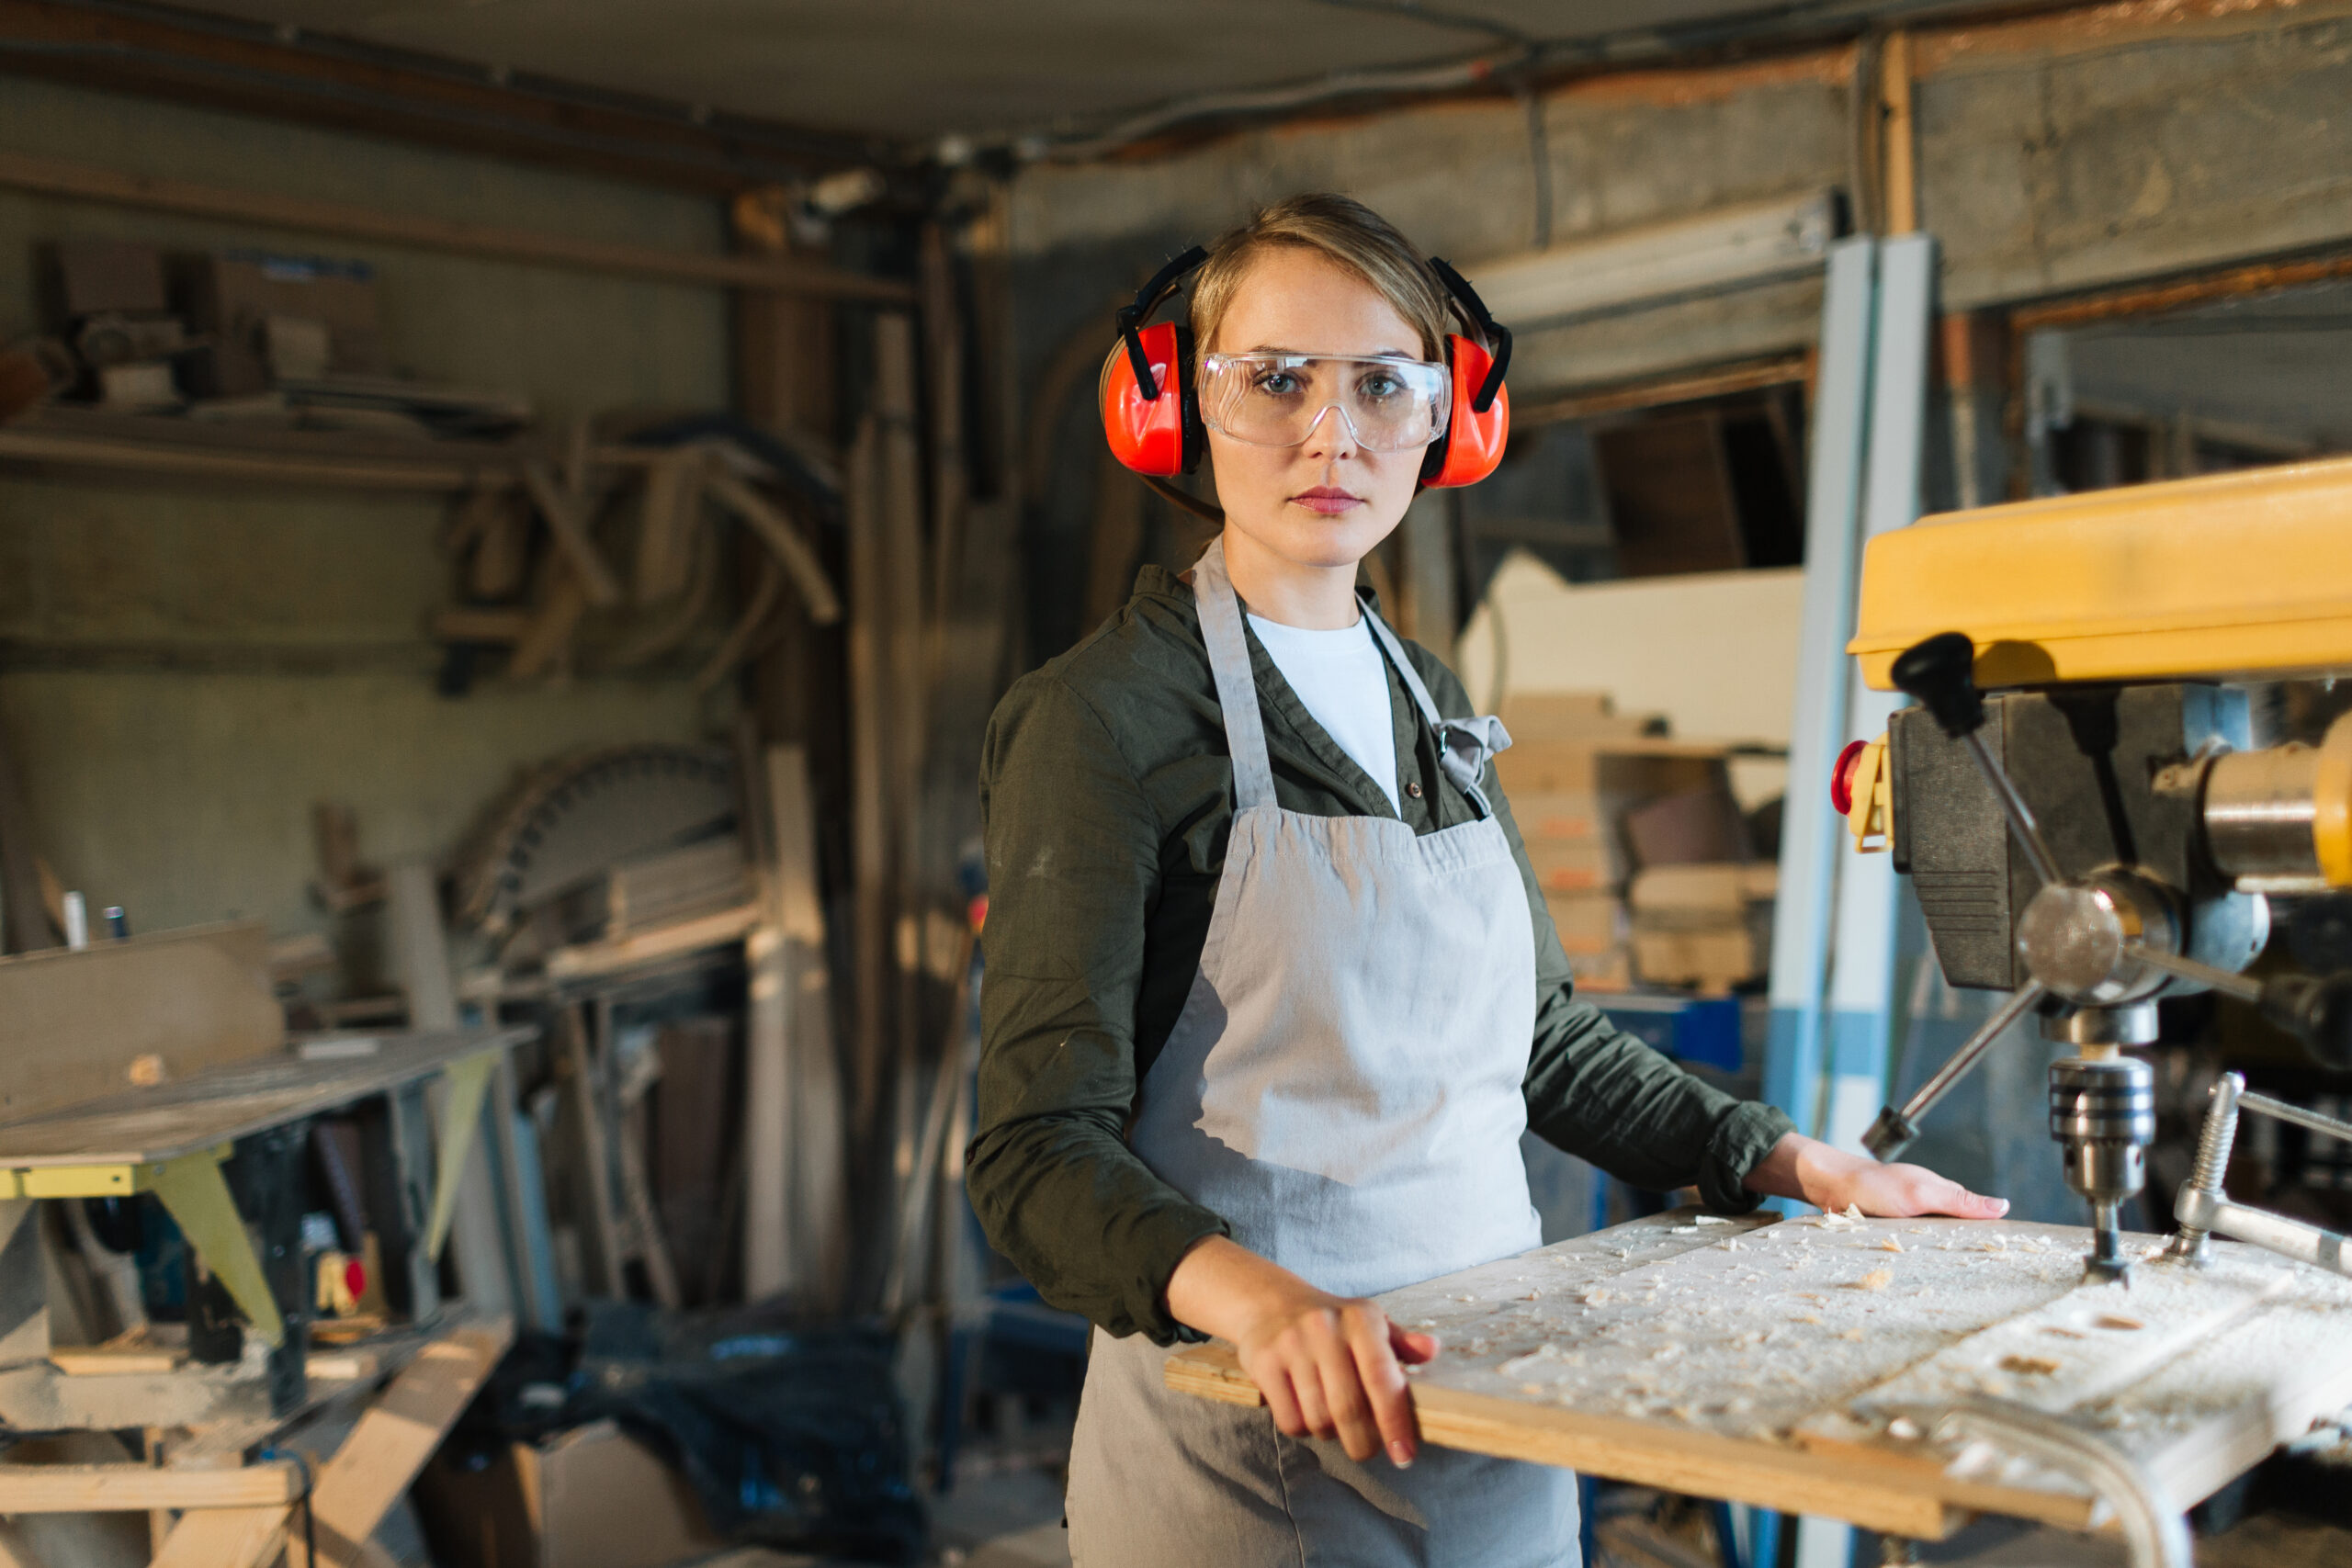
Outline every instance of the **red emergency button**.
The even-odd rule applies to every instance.
[[[1830,794],[1833,807],[1842,816],[1850,815],[1853,804],[1854,776],[1867,744],[1864,740],[1857,739],[1850,742],[1841,750],[1833,768]]]

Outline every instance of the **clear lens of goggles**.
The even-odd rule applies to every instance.
[[[1204,423],[1233,439],[1250,445],[1282,447],[1302,445],[1329,409],[1338,409],[1363,448],[1385,452],[1424,447],[1442,432],[1447,410],[1449,379],[1443,366],[1400,357],[1340,356],[1262,353],[1205,355],[1202,366],[1200,403]]]

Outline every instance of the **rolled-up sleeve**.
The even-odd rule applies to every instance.
[[[1145,963],[1147,918],[1159,884],[1160,828],[1150,804],[1099,715],[1062,682],[1043,671],[1016,684],[991,718],[981,775],[989,887],[976,1131],[967,1152],[967,1188],[989,1241],[1056,1306],[1082,1314],[1116,1336],[1142,1332],[1164,1345],[1179,1333],[1164,1304],[1166,1280],[1184,1254],[1204,1236],[1227,1233],[1223,1220],[1161,1180],[1130,1150],[1124,1134],[1136,1098],[1135,1010]]]

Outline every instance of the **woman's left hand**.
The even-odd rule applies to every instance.
[[[1883,1165],[1796,1134],[1786,1134],[1744,1181],[1747,1190],[1767,1195],[1794,1198],[1833,1213],[1854,1207],[1866,1216],[1894,1217],[1938,1215],[1985,1220],[2000,1218],[2009,1209],[2006,1200],[1978,1195],[1926,1168],[1905,1164]]]

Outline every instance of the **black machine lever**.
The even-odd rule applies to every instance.
[[[1984,699],[1973,678],[1974,645],[1966,633],[1948,632],[1924,639],[1897,657],[1891,671],[1894,684],[1925,706],[1948,736],[1962,743],[1998,799],[2012,834],[2042,886],[2054,886],[2063,881],[2030,810],[1983,741],[1982,729],[1986,714]]]

